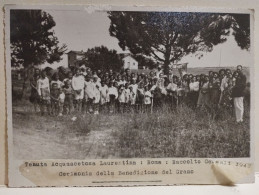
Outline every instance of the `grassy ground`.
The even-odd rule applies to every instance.
[[[250,148],[249,113],[245,112],[245,122],[242,124],[236,124],[234,118],[227,112],[221,112],[219,116],[214,117],[206,111],[195,111],[186,107],[181,107],[169,114],[166,110],[151,114],[121,114],[107,115],[101,114],[97,116],[77,114],[62,117],[44,116],[34,113],[33,108],[28,101],[23,100],[14,102],[13,109],[14,150],[16,158],[21,159],[71,159],[124,158],[132,158],[185,157],[248,157]],[[75,121],[71,120],[74,116],[77,117]]]

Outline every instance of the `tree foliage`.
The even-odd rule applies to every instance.
[[[116,50],[110,50],[106,47],[105,46],[101,46],[99,47],[95,47],[87,50],[86,54],[85,55],[85,59],[83,60],[91,69],[96,70],[100,69],[101,70],[107,70],[111,69],[115,70],[119,70],[121,69],[123,64],[122,60],[120,56],[117,52]]]
[[[11,65],[14,66],[23,65],[24,68],[28,68],[30,66],[38,65],[43,63],[47,61],[50,64],[56,61],[58,62],[62,60],[62,56],[66,50],[66,45],[64,44],[60,46],[58,39],[55,35],[53,28],[56,24],[52,16],[49,14],[41,10],[10,10],[10,30],[11,52]]]
[[[109,12],[108,15],[111,21],[109,31],[111,36],[116,37],[119,42],[119,46],[124,50],[129,49],[134,54],[140,54],[152,57],[159,62],[163,64],[166,72],[170,63],[174,63],[178,61],[184,56],[190,54],[194,54],[201,58],[204,52],[208,52],[212,51],[214,46],[227,41],[227,37],[232,31],[239,46],[243,49],[248,49],[250,46],[250,42],[249,15],[244,15],[209,13],[176,12],[116,12]]]

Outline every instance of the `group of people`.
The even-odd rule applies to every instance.
[[[82,112],[96,114],[101,112],[110,113],[143,112],[152,112],[158,110],[162,107],[166,107],[170,110],[177,108],[177,106],[184,104],[192,108],[205,107],[212,109],[216,109],[219,107],[234,108],[237,122],[243,122],[244,104],[244,96],[250,104],[249,89],[249,84],[246,83],[246,76],[242,73],[243,67],[239,64],[234,72],[229,69],[222,69],[218,72],[209,71],[209,74],[201,74],[199,75],[187,74],[179,76],[174,75],[171,69],[166,76],[160,67],[155,71],[151,71],[147,74],[143,74],[133,73],[128,69],[117,72],[112,70],[104,71],[99,70],[95,71],[85,66],[76,68],[72,71],[70,71],[65,74],[60,71],[55,72],[53,75],[47,75],[46,71],[34,70],[34,74],[31,80],[31,93],[30,100],[34,105],[36,111],[39,107],[42,114],[49,113],[47,114],[58,115],[69,114],[73,112]]]

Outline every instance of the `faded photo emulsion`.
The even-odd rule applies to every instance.
[[[183,177],[178,181],[182,184],[203,183],[220,184],[223,180],[227,183],[236,182],[233,175],[229,177],[225,174],[240,168],[244,177],[251,173],[252,165],[252,127],[253,85],[253,45],[251,12],[247,10],[213,10],[208,12],[187,10],[170,10],[154,8],[126,8],[108,7],[92,9],[72,6],[32,7],[7,6],[6,11],[6,60],[8,105],[9,163],[9,175],[19,175],[19,177],[10,176],[13,186],[51,186],[133,185],[158,185],[177,184],[176,177]],[[214,179],[199,180],[194,179],[207,176]],[[203,171],[202,165],[209,167]],[[242,181],[240,174],[238,178]],[[70,184],[69,178],[73,180]]]

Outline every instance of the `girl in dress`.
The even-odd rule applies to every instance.
[[[144,99],[145,97],[144,102],[145,107],[144,109],[146,113],[151,112],[152,97],[152,95],[150,91],[148,90],[148,86],[145,86],[144,89]]]
[[[71,84],[69,80],[65,80],[64,83],[64,85],[62,90],[65,96],[64,103],[64,112],[67,114],[71,114],[71,113],[73,110],[73,90]]]
[[[141,82],[138,87],[136,97],[136,102],[137,108],[136,108],[138,112],[142,113],[143,111],[144,102],[145,98],[144,91],[144,86],[142,82]]]
[[[47,109],[48,114],[50,114],[50,91],[49,80],[46,75],[46,72],[42,70],[41,77],[37,82],[37,89],[40,99],[40,104],[41,114],[44,115]]]

